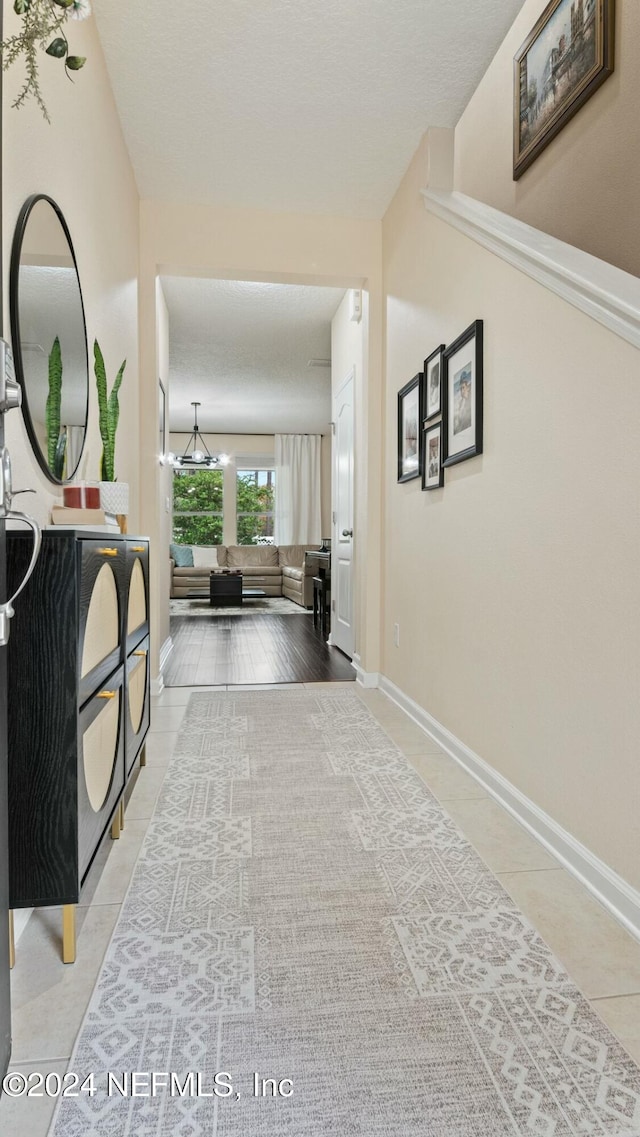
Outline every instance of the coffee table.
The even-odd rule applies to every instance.
[[[243,579],[241,574],[231,574],[211,573],[209,591],[196,591],[188,593],[184,599],[197,600],[209,600],[210,606],[221,607],[229,607],[242,606],[244,600],[252,600],[265,597],[267,593],[262,589],[242,588]]]
[[[242,605],[243,578],[241,573],[221,573],[211,572],[209,580],[209,598],[210,606],[223,607],[230,607]]]

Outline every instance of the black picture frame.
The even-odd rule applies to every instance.
[[[21,408],[24,422],[33,453],[42,471],[50,482],[59,485],[71,482],[79,470],[87,437],[90,381],[85,309],[81,283],[73,244],[69,228],[59,205],[49,195],[37,193],[29,196],[21,207],[13,238],[10,266],[9,297],[11,335],[14,354],[15,375],[22,392]],[[66,311],[66,325],[69,326],[68,306],[73,295],[72,280],[77,290],[74,322],[79,333],[74,353],[78,362],[77,370],[63,369],[63,392],[70,382],[76,384],[78,392],[73,400],[82,408],[82,421],[75,424],[83,429],[83,437],[72,469],[68,468],[69,448],[69,432],[65,425],[64,407],[59,441],[66,456],[63,460],[62,470],[49,467],[47,444],[43,441],[42,430],[32,412],[35,408],[30,402],[35,394],[30,377],[30,370],[25,363],[22,324],[29,324],[21,301],[20,288],[22,247],[28,247],[27,229],[34,209],[43,203],[50,208],[62,232],[49,237],[51,246],[59,250],[55,258],[43,255],[42,266],[61,269],[69,273],[68,285],[55,287],[52,279],[48,285],[48,309],[60,316],[60,308]],[[28,265],[35,267],[37,259],[32,248],[28,256]],[[64,364],[67,346],[63,337],[61,346]],[[42,221],[36,221],[36,233],[43,228]]]
[[[425,423],[430,421],[442,413],[442,380],[444,368],[444,358],[445,344],[441,344],[424,360],[423,373],[423,384],[422,405]]]
[[[158,408],[159,420],[159,453],[161,458],[166,452],[166,395],[164,385],[159,378],[159,404]]]
[[[426,419],[422,435],[422,459],[421,463],[422,469],[422,491],[431,491],[444,487],[444,469],[442,463],[442,447],[443,425],[442,420],[430,423]],[[431,450],[431,443],[437,436],[437,471],[433,471],[432,466],[433,454]]]
[[[598,88],[614,72],[614,44],[615,0],[551,0],[514,57],[513,179],[518,179]]]
[[[422,386],[423,374],[418,372],[398,393],[398,436],[398,482],[407,482],[421,475],[421,452],[420,435],[422,423]]]
[[[476,320],[451,344],[444,351],[443,398],[443,414],[442,465],[446,468],[481,454],[483,450],[483,320]]]

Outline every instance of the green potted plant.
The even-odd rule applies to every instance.
[[[126,358],[121,365],[109,394],[103,355],[97,340],[94,340],[94,368],[97,387],[99,410],[99,427],[103,445],[100,488],[101,504],[104,511],[119,517],[127,517],[129,506],[129,484],[115,480],[115,451],[116,435],[119,418],[119,393],[126,365]]]
[[[67,434],[66,429],[61,430],[61,410],[63,365],[59,337],[56,336],[48,360],[48,393],[45,411],[45,418],[47,437],[47,459],[49,468],[53,474],[59,481],[63,481],[66,455]]]

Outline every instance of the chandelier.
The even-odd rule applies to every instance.
[[[202,406],[200,402],[194,401],[190,404],[194,407],[194,427],[183,454],[179,455],[171,454],[167,456],[170,463],[177,469],[215,469],[228,464],[230,460],[228,455],[222,454],[216,456],[211,454],[199,429],[197,407]],[[188,452],[191,445],[192,451]],[[200,439],[200,446],[197,444]]]

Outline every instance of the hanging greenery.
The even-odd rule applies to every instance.
[[[86,57],[70,54],[68,41],[63,28],[69,19],[85,19],[91,14],[90,0],[14,0],[14,10],[21,20],[21,27],[19,33],[9,37],[0,44],[2,55],[2,67],[5,71],[20,58],[24,58],[26,70],[26,79],[12,106],[19,109],[30,96],[36,100],[46,120],[50,120],[40,86],[39,75],[39,53],[43,52],[52,57],[63,60],[66,76],[71,79],[71,72],[80,70],[86,62]]]

